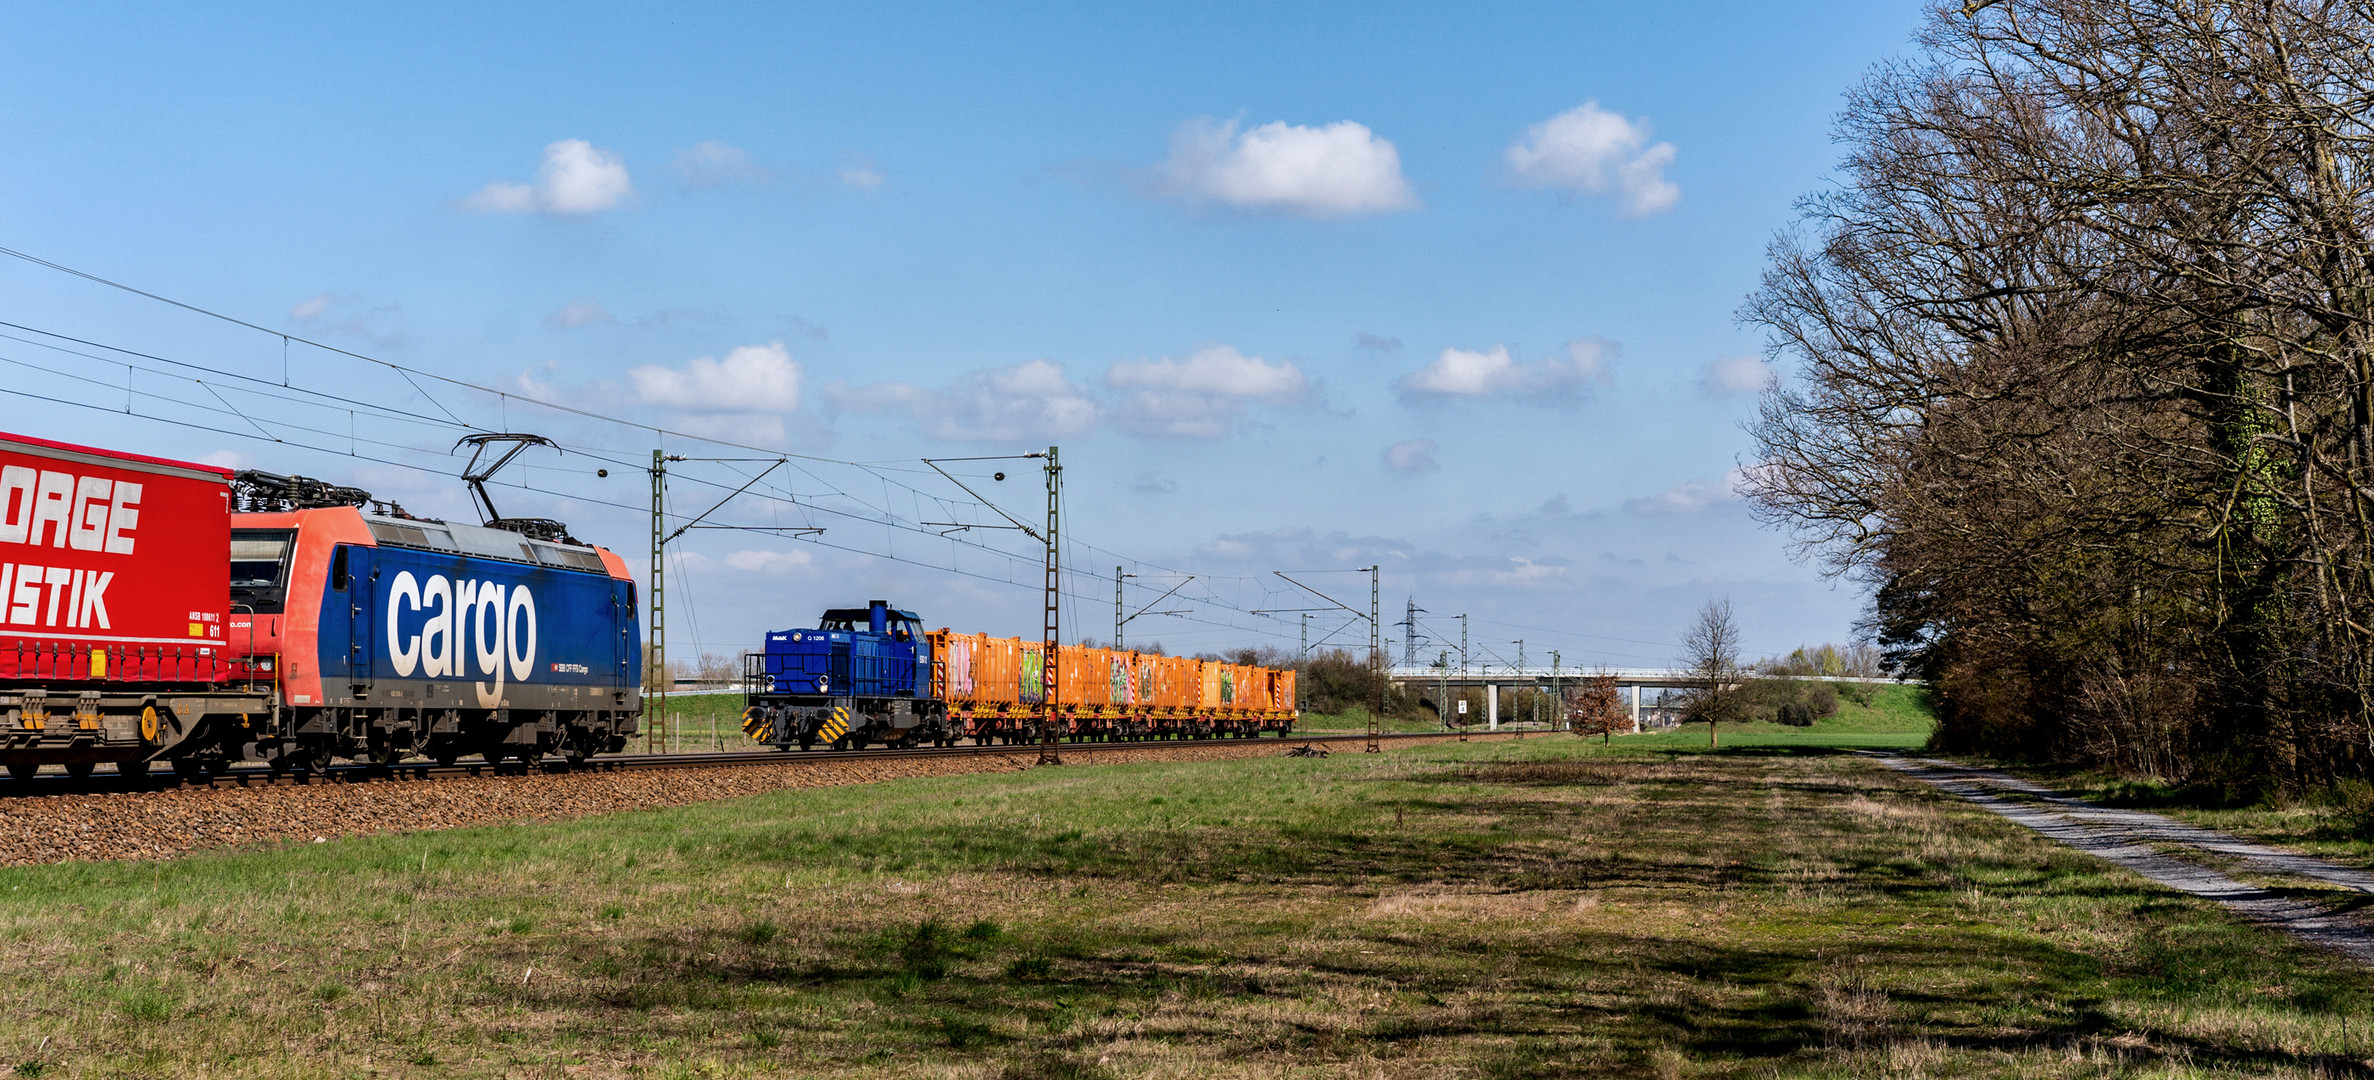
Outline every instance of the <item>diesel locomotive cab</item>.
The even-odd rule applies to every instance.
[[[810,749],[821,742],[836,748],[861,748],[876,742],[895,746],[952,745],[955,739],[944,704],[930,698],[931,647],[918,616],[877,599],[864,608],[838,608],[825,611],[815,626],[768,633],[763,653],[753,655],[743,727],[754,739],[782,748]]]

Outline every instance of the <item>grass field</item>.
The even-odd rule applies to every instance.
[[[2064,850],[1820,743],[1890,738],[1885,704],[1807,731],[1740,729],[1710,754],[1700,732],[1588,742],[1568,735],[1306,759],[1061,768],[806,791],[573,822],[208,854],[170,863],[58,865],[0,871],[0,1068],[39,1076],[485,1076],[1340,1077],[2362,1076],[2374,986],[2367,974]]]
[[[1296,725],[1295,731],[1316,734],[1345,734],[1366,732],[1370,715],[1364,710],[1354,709],[1343,713],[1331,714],[1305,711]],[[1395,733],[1425,733],[1442,731],[1441,726],[1431,716],[1423,718],[1387,717],[1382,726],[1383,731]]]

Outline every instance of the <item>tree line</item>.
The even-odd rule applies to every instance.
[[[2120,0],[1976,0],[1933,7],[1913,58],[1879,66],[1851,91],[1835,132],[1845,151],[1835,187],[1802,200],[1797,225],[1773,242],[1763,282],[1741,311],[1794,372],[1762,397],[1747,492],[1761,515],[1792,528],[1806,552],[1873,588],[1869,632],[1893,667],[1931,683],[1942,748],[2076,762],[2242,792],[2317,787],[2374,771],[2374,230],[2374,3],[2279,0],[2249,4]]]

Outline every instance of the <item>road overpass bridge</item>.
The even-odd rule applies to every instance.
[[[1557,692],[1576,687],[1586,678],[1610,677],[1628,702],[1633,731],[1640,732],[1644,691],[1688,689],[1703,682],[1687,669],[1659,668],[1594,669],[1503,666],[1467,669],[1399,666],[1388,669],[1388,679],[1410,691],[1483,689],[1485,696],[1485,722],[1487,730],[1499,729],[1499,703],[1503,688]],[[1898,679],[1866,679],[1842,676],[1759,676],[1807,681],[1854,682],[1893,684],[1906,682]]]

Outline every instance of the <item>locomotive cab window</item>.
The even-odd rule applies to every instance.
[[[285,593],[288,561],[293,545],[293,530],[232,530],[230,544],[230,592],[233,605],[261,613],[281,612]]]

